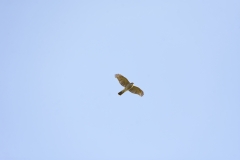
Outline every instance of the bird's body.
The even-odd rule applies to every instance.
[[[127,85],[123,90],[118,93],[120,95],[121,95],[125,92],[131,89],[132,88],[134,83],[131,83],[127,84]]]
[[[134,86],[134,83],[130,83],[125,77],[119,74],[116,74],[115,76],[118,80],[120,84],[124,87],[125,87],[125,88],[117,94],[122,95],[124,92],[129,91],[135,94],[137,94],[141,96],[145,95],[144,94],[144,93],[141,89],[136,86]]]

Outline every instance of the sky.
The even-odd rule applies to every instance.
[[[240,0],[186,0],[182,1],[174,0],[117,0],[113,1],[79,0],[54,0],[50,1],[46,0],[33,1],[1,0],[0,5],[0,116],[0,160],[7,160],[139,160],[240,160],[240,32]],[[123,89],[114,75],[120,73],[144,91],[143,97],[127,92],[120,97],[117,93]]]

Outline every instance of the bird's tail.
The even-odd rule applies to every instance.
[[[122,92],[121,90],[118,94],[118,95],[122,95],[124,93],[124,89]]]

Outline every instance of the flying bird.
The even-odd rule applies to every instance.
[[[134,87],[134,83],[130,83],[127,78],[126,78],[120,74],[115,74],[115,78],[117,78],[119,82],[124,88],[123,90],[118,93],[118,95],[119,95],[121,96],[124,92],[129,91],[132,93],[137,94],[140,96],[143,96],[144,94],[144,93],[139,87],[135,86]]]

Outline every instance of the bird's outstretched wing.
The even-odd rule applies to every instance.
[[[129,90],[131,93],[138,94],[139,96],[143,96],[144,94],[144,92],[138,87],[134,86]]]
[[[115,74],[115,78],[117,78],[120,84],[124,87],[128,86],[126,85],[130,83],[127,78],[126,78],[120,74]]]

